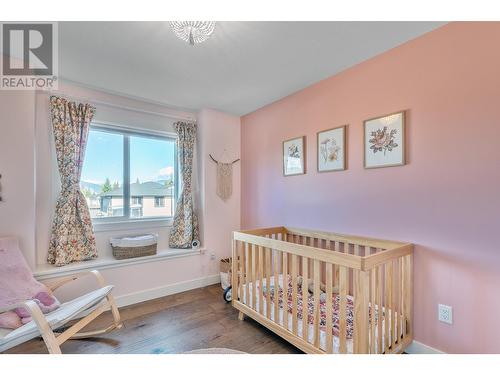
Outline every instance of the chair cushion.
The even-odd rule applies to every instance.
[[[104,298],[109,294],[113,287],[112,284],[86,294],[70,301],[62,304],[60,308],[45,315],[46,319],[53,330],[62,326],[82,313],[86,315],[95,309]],[[12,330],[4,336],[0,335],[0,352],[4,351],[10,348],[20,344],[33,338],[41,335],[35,322],[33,321],[19,328]]]

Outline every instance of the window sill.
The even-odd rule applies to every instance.
[[[206,249],[170,249],[158,250],[157,255],[146,256],[142,257],[119,260],[112,258],[102,258],[70,264],[62,267],[58,267],[48,264],[37,265],[34,275],[37,280],[42,280],[51,278],[71,275],[84,270],[95,269],[99,270],[106,269],[123,267],[134,264],[139,264],[184,257],[203,254],[205,253]]]
[[[164,219],[166,218],[152,218],[150,219],[128,220],[124,220],[104,222],[93,222],[93,226],[94,232],[103,232],[128,230],[147,229],[152,228],[171,227],[173,224],[173,218]]]

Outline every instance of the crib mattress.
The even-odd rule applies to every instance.
[[[246,284],[243,285],[243,291],[242,302],[246,305],[257,311],[260,311],[259,298],[257,294],[255,309],[252,305],[253,297],[253,286],[251,282],[249,284],[249,303],[247,303],[246,292]],[[325,327],[320,327],[319,333],[320,335],[320,348],[326,351],[326,341],[327,337]],[[332,336],[334,353],[340,353],[340,338],[334,333]],[[308,329],[308,333],[307,337],[309,343],[313,344],[314,340],[314,325],[309,322],[307,325]],[[284,328],[284,309],[278,304],[279,324]],[[302,320],[299,316],[298,319],[297,336],[303,338],[303,325]],[[266,280],[262,279],[262,287],[261,289],[259,280],[256,281],[256,288],[259,294],[262,290],[263,295],[266,288]],[[353,353],[353,338],[347,338],[346,343],[346,347],[347,353]],[[288,330],[291,332],[293,328],[292,313],[288,312]],[[385,319],[382,319],[382,347],[384,347],[385,337]],[[274,317],[274,302],[271,300],[271,312],[270,310],[271,320],[276,321]],[[262,298],[264,316],[267,309],[267,302],[265,297]],[[378,353],[378,333],[376,329],[375,336],[375,349]],[[280,274],[278,278],[279,287],[283,288],[283,278]],[[392,311],[387,308],[389,324],[391,321]],[[274,288],[274,275],[270,279],[270,288]],[[400,321],[399,332],[402,331],[403,324]],[[385,316],[385,308],[382,307],[382,316]],[[389,329],[388,339],[391,340],[391,333]],[[378,306],[375,306],[375,311],[378,311]],[[347,298],[353,299],[353,297],[348,295]],[[391,323],[389,327],[393,327]]]

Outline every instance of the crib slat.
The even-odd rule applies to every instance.
[[[343,266],[339,266],[339,293],[340,297],[339,310],[339,342],[340,340],[339,351],[340,353],[345,354],[347,351],[346,343],[347,331],[346,317],[347,301],[348,276],[347,267]]]
[[[376,329],[376,323],[375,319],[376,309],[376,278],[377,270],[378,269],[374,268],[370,271],[371,283],[370,306],[370,353],[376,353],[375,346],[376,348],[376,341],[375,337]]]
[[[307,257],[302,257],[302,336],[305,341],[308,342],[308,327],[309,329],[308,322],[308,276],[309,262]]]
[[[393,276],[394,280],[393,284],[394,288],[393,295],[393,315],[392,313],[393,318],[394,334],[392,340],[393,348],[398,340],[398,324],[399,302],[399,294],[398,292],[399,288],[399,284],[398,259],[393,259]]]
[[[389,311],[388,315],[389,319],[389,336],[387,340],[387,347],[392,349],[392,343],[394,334],[393,307],[393,274],[392,261],[386,262],[388,279],[387,281],[388,301],[388,305]]]
[[[263,315],[263,280],[264,276],[263,271],[263,247],[259,245],[259,253],[258,251],[259,257],[259,284],[261,289],[259,295],[259,313]]]
[[[253,310],[257,311],[256,308],[257,293],[256,278],[256,246],[252,244],[250,246],[250,252],[249,256],[251,259],[251,266],[252,288],[252,293],[251,306]]]
[[[245,277],[246,297],[246,306],[250,306],[251,303],[250,298],[250,291],[249,287],[250,287],[251,278],[250,267],[251,267],[250,260],[250,251],[249,247],[250,247],[249,243],[245,243],[245,262],[246,260],[245,269]]]
[[[278,285],[279,265],[279,255],[278,250],[274,250],[274,260],[273,264],[274,272],[274,322],[278,324],[279,324],[279,306],[278,301],[279,297],[278,295],[279,289]],[[270,289],[268,289],[269,294],[270,293]]]
[[[271,269],[271,253],[272,249],[266,248],[264,249],[265,253],[265,270],[266,282],[266,286],[269,290],[270,281]],[[266,293],[266,315],[268,319],[271,319],[271,307],[270,292]]]
[[[353,312],[354,316],[354,353],[365,354],[369,352],[369,336],[368,314],[369,292],[369,276],[368,271],[354,270],[354,308]]]
[[[297,291],[297,261],[298,256],[294,254],[292,257],[291,263],[292,285],[292,331],[296,336],[298,327],[297,316],[297,298],[298,300]]]
[[[409,334],[412,334],[413,314],[413,309],[412,305],[413,301],[412,299],[413,291],[413,254],[411,254],[407,256],[408,266],[408,282],[409,288],[406,296],[408,300],[408,304],[409,320],[408,328]]]
[[[403,276],[403,290],[402,311],[404,324],[403,327],[403,339],[405,339],[408,333],[407,330],[407,317],[408,315],[406,297],[408,285],[407,276],[407,263],[405,258],[404,256],[402,260]]]
[[[329,240],[325,240],[325,243],[324,248],[327,250],[331,250],[331,241]]]
[[[406,283],[407,282],[406,277],[406,264],[404,256],[401,261],[402,273],[401,281],[402,283],[402,298],[401,302],[402,302],[401,308],[402,322],[403,327],[402,330],[402,337],[403,341],[405,339],[407,335],[406,324],[406,314],[407,316],[406,310],[407,306],[406,305],[405,298],[407,286]]]
[[[302,244],[306,246],[311,246],[310,240],[311,240],[310,238],[305,236],[301,236],[300,241],[301,239]]]
[[[334,249],[335,251],[340,252],[340,242],[338,241],[334,241]]]
[[[326,266],[326,353],[333,353],[333,339],[332,334],[333,312],[333,305],[332,307],[333,301],[332,297],[333,275],[333,266],[331,263],[327,263]]]
[[[352,296],[353,307],[352,314],[353,318],[352,323],[352,343],[353,353],[356,353],[356,323],[356,298],[357,284],[359,280],[356,270],[348,268],[349,279],[348,284],[349,282],[348,295]],[[352,248],[352,254],[354,254],[354,245]]]
[[[314,346],[319,347],[320,343],[320,311],[320,260],[314,260],[314,331]]]
[[[338,265],[334,265],[334,284],[335,286],[339,286],[339,267]],[[335,241],[334,244],[334,248],[336,252],[340,252],[340,243],[339,241]]]
[[[347,254],[350,254],[350,248],[349,243],[345,242],[343,244],[343,252]]]
[[[413,288],[413,277],[412,273],[413,255],[408,255],[404,257],[405,273],[405,285],[404,298],[403,302],[405,306],[406,320],[406,327],[405,331],[408,336],[412,334],[412,325],[413,321],[412,310],[412,297],[411,299]]]
[[[405,266],[405,257],[401,257],[401,312],[401,327],[402,325],[401,334],[403,341],[406,337],[407,332],[406,331],[406,313],[405,309],[406,305],[405,300],[406,295]]]
[[[306,240],[305,245],[308,246],[314,247],[314,239],[311,237],[306,237]],[[313,262],[309,262],[309,275],[313,276],[313,269],[314,265]]]
[[[392,283],[390,271],[389,263],[384,263],[385,273],[385,328],[384,347],[386,352],[388,351],[390,346],[390,342],[389,338],[391,334],[390,325],[391,306],[392,300],[391,296],[392,288]]]
[[[241,242],[236,240],[233,240],[232,247],[232,277],[231,284],[233,288],[234,293],[233,294],[233,298],[238,301],[238,292],[240,291],[240,287],[238,274],[239,266],[240,268],[239,261],[239,249]]]
[[[403,330],[404,332],[403,326],[404,318],[402,313],[403,305],[404,288],[403,279],[403,259],[401,256],[398,260],[399,283],[399,289],[398,293],[399,297],[398,318],[398,343],[401,342],[402,338]]]
[[[330,264],[332,268],[331,270],[332,274],[332,294],[333,292],[333,288],[336,284],[337,285],[335,276],[336,272],[336,265],[331,263]],[[327,240],[326,243],[327,243],[326,247],[328,250],[335,251],[335,242],[333,241]],[[324,271],[327,272],[327,270]]]
[[[245,244],[244,242],[240,242],[239,251],[240,249],[240,256],[239,263],[240,273],[239,278],[240,276],[240,281],[239,285],[240,289],[239,299],[243,304],[244,289],[244,285],[246,281],[245,278],[244,270],[245,260]]]
[[[376,268],[377,272],[377,289],[376,294],[378,311],[377,334],[377,352],[381,354],[383,353],[382,341],[383,331],[382,326],[384,317],[383,316],[383,304],[382,297],[383,297],[382,280],[383,280],[382,267],[380,266]]]
[[[399,258],[400,278],[400,283],[401,287],[400,292],[400,306],[399,313],[400,320],[399,322],[400,326],[399,339],[404,340],[406,335],[405,322],[405,310],[404,312],[405,305],[404,301],[405,293],[405,284],[404,261],[404,257],[400,257],[402,258]]]
[[[288,330],[289,329],[288,322],[288,254],[284,252],[283,253],[282,273],[283,283],[283,307],[282,311],[283,315],[283,322],[284,328]]]

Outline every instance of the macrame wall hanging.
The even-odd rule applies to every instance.
[[[237,159],[231,162],[227,163],[222,162],[217,160],[209,153],[211,160],[217,164],[216,190],[216,194],[225,202],[232,194],[232,175],[233,165],[241,159]]]

